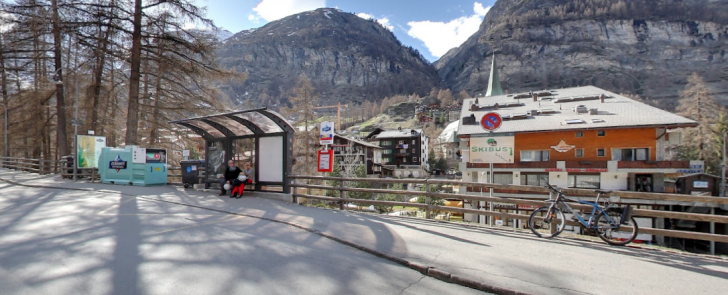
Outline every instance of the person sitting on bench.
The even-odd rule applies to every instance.
[[[250,163],[246,162],[244,165],[244,168],[241,173],[237,180],[238,185],[235,186],[231,194],[231,198],[241,198],[243,194],[246,184],[252,184],[253,169],[250,167]]]
[[[220,181],[220,185],[221,191],[220,196],[224,196],[226,194],[226,190],[224,186],[226,184],[230,184],[231,189],[235,187],[240,183],[237,179],[242,172],[240,168],[235,166],[233,160],[228,160],[228,164],[222,177]]]

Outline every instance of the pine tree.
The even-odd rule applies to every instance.
[[[699,125],[695,128],[687,129],[683,131],[684,147],[688,149],[696,149],[695,155],[701,160],[705,160],[709,155],[709,150],[707,145],[711,138],[716,132],[713,126],[723,109],[714,99],[702,78],[697,73],[693,73],[689,78],[685,90],[680,93],[680,99],[677,111],[679,115],[695,120]]]

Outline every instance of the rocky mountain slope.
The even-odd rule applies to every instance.
[[[443,85],[436,71],[415,49],[402,45],[390,31],[374,21],[363,19],[353,14],[330,8],[325,8],[293,15],[270,23],[258,29],[239,32],[223,42],[218,52],[219,63],[224,67],[249,74],[245,83],[232,82],[222,88],[234,103],[247,103],[248,100],[257,106],[275,107],[278,102],[285,103],[301,74],[306,74],[319,93],[323,104],[332,104],[339,101],[356,104],[366,100],[377,101],[387,96],[416,93],[424,95],[434,86]]]
[[[435,63],[439,76],[456,92],[464,89],[472,94],[485,92],[493,53],[496,53],[503,88],[511,93],[537,89],[567,87],[590,84],[616,92],[629,93],[660,100],[666,108],[671,108],[692,72],[697,72],[704,78],[718,98],[728,99],[728,0],[499,0],[487,14],[478,32],[462,45],[452,50]]]

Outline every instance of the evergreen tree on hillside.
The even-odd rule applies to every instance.
[[[679,94],[681,98],[677,110],[678,114],[696,121],[699,125],[695,128],[685,129],[683,132],[683,155],[689,155],[701,160],[706,160],[710,155],[711,143],[711,138],[717,135],[718,131],[715,128],[715,124],[724,111],[723,107],[719,106],[711,94],[704,81],[697,73],[693,73],[688,82],[684,91]]]

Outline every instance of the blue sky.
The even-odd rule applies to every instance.
[[[417,48],[427,59],[433,62],[450,49],[458,46],[477,30],[484,16],[496,0],[467,1],[463,0],[361,0],[357,1],[351,0],[197,0],[198,4],[207,7],[207,16],[213,20],[216,25],[234,33],[247,29],[260,27],[271,21],[301,12],[323,7],[333,7],[360,15],[365,18],[374,18],[387,27],[405,44]]]

